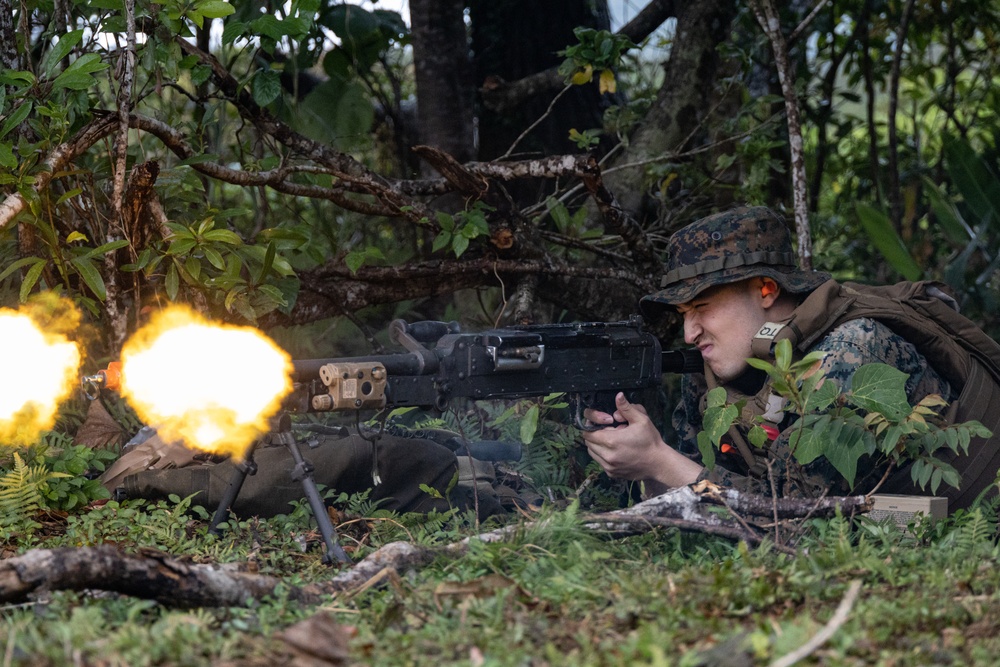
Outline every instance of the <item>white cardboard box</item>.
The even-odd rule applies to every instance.
[[[947,498],[937,497],[906,495],[877,494],[873,496],[873,509],[867,514],[872,520],[879,521],[889,517],[893,518],[898,525],[905,526],[913,519],[915,515],[921,513],[937,519],[942,519],[948,516],[948,503]]]

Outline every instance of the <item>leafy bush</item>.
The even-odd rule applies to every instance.
[[[911,473],[913,481],[922,488],[936,492],[942,482],[957,488],[961,480],[955,468],[934,456],[942,448],[966,454],[972,438],[991,436],[990,431],[977,421],[948,425],[938,418],[937,409],[947,404],[939,395],[928,395],[915,406],[909,405],[905,391],[906,374],[886,364],[865,364],[853,374],[851,390],[842,393],[835,383],[827,381],[819,366],[823,353],[815,352],[795,361],[790,341],[783,340],[776,345],[774,363],[752,358],[748,363],[770,376],[774,391],[788,400],[786,410],[799,416],[792,426],[788,444],[797,462],[805,466],[822,456],[853,486],[857,473],[858,461],[863,457],[877,457],[899,467],[912,463]],[[699,447],[708,466],[714,461],[714,450],[737,417],[742,406],[725,404],[725,389],[718,388],[710,392],[704,423],[706,429],[699,436]],[[759,446],[765,442],[765,435],[758,425],[750,433],[750,441]]]

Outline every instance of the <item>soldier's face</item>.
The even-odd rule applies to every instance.
[[[711,288],[700,294],[694,299],[677,307],[684,320],[684,341],[699,348],[706,364],[720,381],[725,382],[735,379],[749,367],[745,360],[751,356],[751,346],[752,338],[767,320],[767,310],[764,304],[771,300],[761,297],[759,281],[752,280]]]

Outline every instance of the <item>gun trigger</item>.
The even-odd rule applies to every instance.
[[[575,425],[581,430],[589,432],[598,431],[601,427],[600,425],[590,424],[583,418],[583,402],[579,394],[574,394],[571,400],[574,406],[574,417]]]

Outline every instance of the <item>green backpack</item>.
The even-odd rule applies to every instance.
[[[956,468],[962,479],[962,487],[939,490],[948,498],[950,511],[967,507],[995,482],[1000,463],[1000,345],[957,311],[957,303],[944,284],[932,281],[903,282],[890,286],[871,286],[830,280],[813,291],[786,322],[765,325],[753,340],[753,354],[764,359],[771,358],[774,345],[778,340],[789,339],[797,351],[804,354],[821,338],[840,324],[859,318],[870,318],[880,322],[915,346],[937,372],[947,380],[959,395],[949,406],[944,416],[953,424],[976,419],[993,433],[991,438],[973,440],[966,455],[948,453],[939,457]],[[911,481],[910,472],[908,468],[899,471],[888,480],[881,492],[927,495]]]

